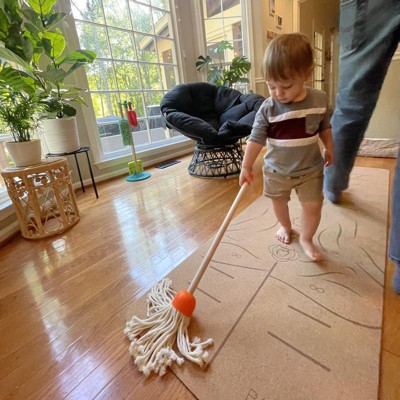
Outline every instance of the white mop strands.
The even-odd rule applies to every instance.
[[[135,316],[127,323],[124,332],[131,342],[129,350],[139,370],[147,376],[153,372],[163,376],[166,372],[167,368],[175,361],[179,366],[184,362],[184,358],[189,360],[202,366],[206,363],[209,353],[203,349],[213,344],[212,338],[203,342],[198,338],[194,338],[193,342],[190,342],[188,334],[188,327],[191,319],[175,309],[171,304],[176,294],[172,287],[172,282],[168,279],[164,279],[152,288],[147,298],[148,307],[147,310],[147,318],[141,319]],[[178,356],[173,349],[175,342],[182,357]]]
[[[166,278],[153,287],[147,298],[148,306],[146,319],[141,319],[135,316],[126,325],[124,332],[131,341],[130,352],[138,369],[147,376],[152,372],[164,375],[168,367],[175,361],[179,366],[183,363],[185,358],[202,366],[207,362],[208,354],[204,349],[213,344],[212,338],[203,342],[197,337],[191,343],[188,334],[188,327],[190,323],[190,318],[195,308],[196,302],[193,293],[197,287],[229,224],[244,192],[249,184],[245,182],[242,186],[214,239],[202,262],[189,286],[188,290],[183,290],[177,293],[172,288],[172,281]],[[182,358],[173,350],[175,340]]]

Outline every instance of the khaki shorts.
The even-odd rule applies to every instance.
[[[264,195],[272,199],[279,200],[290,200],[291,191],[294,189],[296,192],[300,202],[319,202],[323,201],[323,169],[318,170],[308,174],[302,175],[298,177],[289,177],[281,175],[275,172],[270,167],[264,166],[263,168],[264,182]]]

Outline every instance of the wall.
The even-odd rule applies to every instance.
[[[378,102],[371,119],[365,135],[366,138],[377,138],[400,139],[400,78],[400,58],[392,61],[379,96]]]

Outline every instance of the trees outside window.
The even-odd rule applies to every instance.
[[[72,12],[75,22],[81,47],[94,50],[98,56],[97,60],[86,69],[89,87],[99,131],[101,147],[100,151],[105,155],[124,149],[119,135],[118,122],[120,117],[119,102],[131,101],[138,118],[138,126],[132,129],[136,146],[139,151],[141,146],[150,147],[155,143],[171,140],[164,128],[161,118],[159,104],[165,92],[179,83],[179,76],[170,0],[71,0]]]

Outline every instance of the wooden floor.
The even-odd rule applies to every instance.
[[[128,306],[194,251],[218,229],[238,190],[237,179],[208,180],[191,177],[186,171],[190,157],[182,157],[182,162],[165,169],[147,169],[152,175],[150,179],[141,182],[129,183],[122,177],[98,184],[99,200],[95,198],[92,188],[88,186],[86,194],[76,193],[81,215],[81,221],[68,231],[56,237],[31,242],[18,236],[1,248],[0,257],[0,399],[117,399],[194,399],[192,395],[171,372],[161,378],[154,376],[146,379],[136,370],[128,353],[128,342],[123,333],[126,320],[132,318],[127,313]],[[380,399],[400,400],[400,298],[391,288],[393,265],[388,261],[385,288],[380,394]],[[259,158],[256,179],[239,207],[238,213],[261,195],[261,160]],[[395,160],[359,158],[356,165],[383,168],[393,171]]]

